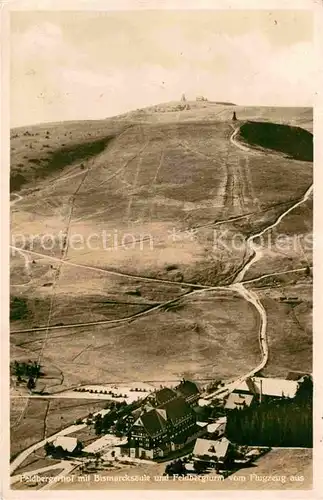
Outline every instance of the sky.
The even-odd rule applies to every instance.
[[[312,106],[315,80],[312,16],[311,11],[239,11],[233,10],[195,11],[140,11],[93,12],[53,11],[23,11],[11,12],[10,61],[10,115],[11,127],[54,121],[82,119],[101,119],[146,106],[179,99],[184,92],[187,99],[194,100],[197,95],[205,95],[209,100],[228,101],[243,105]]]

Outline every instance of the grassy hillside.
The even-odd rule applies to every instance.
[[[36,183],[49,176],[58,175],[67,167],[74,165],[84,168],[84,162],[104,151],[110,141],[120,132],[121,128],[110,123],[92,121],[94,122],[70,122],[54,124],[37,125],[12,129],[10,145],[11,160],[10,179],[10,192],[16,192],[31,183]]]
[[[20,247],[24,236],[26,248],[41,255],[14,252],[11,259],[12,330],[30,327],[129,318],[153,304],[165,302],[192,291],[195,285],[222,285],[229,284],[249,256],[244,243],[249,236],[275,222],[281,213],[301,198],[312,182],[312,164],[302,156],[294,160],[292,151],[284,146],[295,126],[311,130],[312,110],[299,108],[251,108],[205,102],[188,102],[189,110],[179,102],[163,104],[102,121],[58,123],[12,130],[11,146],[11,183],[13,192],[20,191],[12,205],[11,226],[13,240]],[[13,350],[21,350],[21,356],[43,349],[44,355],[64,372],[66,386],[87,376],[94,381],[99,377],[115,375],[142,378],[154,372],[154,377],[208,373],[230,377],[254,365],[260,355],[254,317],[240,306],[239,300],[231,296],[224,304],[230,303],[231,313],[222,318],[223,299],[212,297],[212,302],[205,300],[199,307],[186,303],[176,310],[159,310],[149,316],[116,325],[103,325],[53,331],[12,334]],[[311,258],[310,252],[298,247],[286,256],[273,247],[249,270],[248,278],[301,266]],[[281,231],[293,237],[311,230],[312,209],[309,203],[282,220]],[[266,147],[258,132],[273,128],[270,122],[277,125],[266,146],[274,150],[243,150],[231,139],[237,125],[255,127],[247,134],[252,143]],[[56,245],[44,247],[44,235],[53,236]],[[62,249],[58,244],[61,232],[69,244]],[[284,324],[286,309],[280,308],[280,325]],[[285,352],[282,361],[288,364],[291,353]],[[199,326],[193,316],[206,319]],[[75,235],[82,244],[70,244]],[[223,369],[223,358],[232,360]],[[307,364],[309,354],[299,355]],[[233,109],[239,121],[232,123]],[[307,321],[307,309],[299,315]],[[285,149],[278,153],[278,140]],[[232,310],[238,323],[231,323]],[[276,227],[272,237],[279,233],[281,227]],[[143,362],[143,347],[148,356]],[[278,329],[274,322],[272,337]],[[244,341],[249,334],[248,350]],[[215,315],[207,319],[209,309]],[[161,281],[144,281],[143,277]]]
[[[177,133],[176,124],[183,123],[188,126],[203,122],[210,126],[214,123],[226,123],[231,120],[234,110],[239,120],[259,120],[300,126],[306,129],[312,130],[313,115],[311,108],[292,108],[246,107],[239,106],[229,103],[218,103],[206,101],[199,102],[191,101],[184,103],[174,101],[129,112],[119,116],[102,120],[54,123],[21,127],[11,130],[11,170],[10,177],[11,191],[15,192],[31,183],[38,182],[45,177],[56,175],[65,169],[74,165],[81,168],[90,159],[103,152],[111,140],[116,138],[130,127],[136,125],[140,127],[145,124],[150,127],[154,124],[172,124],[176,126],[172,132]]]
[[[107,251],[100,240],[91,253],[88,248],[69,249],[69,258],[76,261],[123,272],[163,278],[168,276],[167,266],[177,266],[185,281],[197,280],[201,283],[218,284],[232,273],[243,254],[244,248],[214,248],[214,228],[230,241],[237,230],[236,223],[212,227],[216,222],[246,214],[246,222],[242,232],[247,236],[261,215],[266,218],[276,217],[272,207],[299,198],[311,183],[312,169],[308,162],[296,161],[273,154],[247,154],[229,141],[233,131],[231,121],[178,122],[134,124],[126,127],[99,153],[89,159],[66,165],[61,174],[43,178],[35,184],[26,184],[26,190],[20,190],[23,199],[13,207],[12,228],[14,233],[29,235],[57,234],[69,227],[69,232],[80,234],[86,240],[91,234],[105,231],[116,238],[119,249],[124,236],[131,232],[130,240],[150,239],[153,245],[128,245],[124,251]],[[40,249],[38,241],[32,244],[36,251]],[[291,171],[297,182],[290,182]],[[25,264],[18,255],[15,262]],[[49,171],[43,164],[43,175]],[[58,152],[54,157],[61,155],[61,145]],[[42,248],[40,253],[49,253]],[[197,233],[191,231],[201,227]],[[40,146],[36,141],[33,148]],[[31,181],[35,173],[30,173]]]

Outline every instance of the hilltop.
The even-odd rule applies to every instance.
[[[243,106],[234,104],[229,102],[201,101],[172,101],[131,111],[113,118],[121,120],[156,122],[189,121],[226,121],[232,118],[233,111],[235,111],[239,120],[265,120],[270,122],[287,124],[289,125],[300,126],[311,131],[313,128],[313,110],[309,108],[252,106]]]

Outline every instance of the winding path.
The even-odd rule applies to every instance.
[[[268,226],[261,231],[249,237],[247,241],[247,245],[250,244],[251,249],[253,252],[253,257],[244,267],[236,277],[235,282],[240,282],[243,278],[247,271],[253,264],[257,260],[259,260],[259,256],[261,256],[261,251],[256,244],[254,240],[260,237],[270,230],[277,226],[281,222],[283,218],[296,208],[301,205],[308,200],[311,196],[313,192],[313,183],[307,190],[304,194],[302,198],[284,212],[278,217],[274,223]]]
[[[252,149],[244,145],[236,139],[237,134],[239,133],[240,127],[236,127],[238,128],[235,128],[231,136],[230,137],[230,142],[235,146],[241,150],[252,154],[255,154],[255,150]]]
[[[61,436],[65,436],[75,432],[81,430],[86,427],[87,423],[83,423],[78,425],[72,425],[56,433],[51,436],[36,443],[31,446],[22,452],[11,462],[10,467],[10,474],[13,474],[18,467],[27,459],[30,454],[39,449],[43,447],[47,442],[49,443],[54,442],[57,437]]]
[[[13,195],[17,198],[15,199],[10,201],[10,203],[11,207],[15,205],[15,204],[23,199],[23,197],[17,193],[13,193]]]
[[[219,389],[210,394],[204,395],[204,399],[209,400],[209,399],[223,397],[231,392],[241,385],[245,380],[253,376],[265,367],[268,361],[269,354],[267,336],[267,313],[259,298],[255,292],[245,288],[242,281],[247,271],[254,263],[260,259],[262,255],[260,247],[256,245],[255,240],[280,223],[285,216],[308,200],[312,194],[313,190],[313,183],[304,194],[302,198],[280,215],[275,222],[271,224],[259,232],[250,236],[247,240],[247,245],[250,245],[252,252],[252,259],[248,260],[242,269],[236,277],[233,284],[227,286],[228,288],[235,290],[239,293],[256,308],[260,315],[259,343],[262,356],[261,362],[254,368],[234,381],[224,385]],[[243,145],[239,144],[235,138],[239,130],[239,126],[232,134],[230,138],[230,142],[241,149],[248,152],[252,150]]]
[[[109,270],[102,268],[80,264],[75,263],[70,261],[47,255],[22,248],[17,247],[13,245],[10,245],[10,248],[22,252],[28,253],[39,257],[57,262],[62,262],[66,265],[87,269],[104,273],[116,276],[142,280],[152,282],[161,283],[165,283],[173,285],[204,289],[209,287],[204,285],[200,285],[195,283],[183,282],[178,282],[170,280],[155,278],[148,277],[140,275],[135,275]]]

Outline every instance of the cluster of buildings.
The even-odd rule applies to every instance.
[[[256,376],[250,377],[244,381],[230,393],[226,396],[223,397],[224,410],[242,409],[251,405],[256,398],[259,402],[267,398],[286,398],[293,399],[297,392],[299,385],[308,375],[297,372],[288,372],[285,378],[268,378]],[[201,398],[198,403],[202,406],[211,404],[211,399],[209,395],[206,399]]]
[[[230,410],[241,409],[248,407],[256,400],[261,403],[261,401],[269,398],[274,399],[288,398],[292,400],[296,395],[300,385],[308,375],[296,372],[289,372],[285,378],[279,378],[251,377],[242,382],[234,391],[224,398],[223,403],[223,408],[228,416]],[[218,467],[225,463],[229,458],[235,446],[223,435],[225,434],[227,417],[225,416],[212,423],[207,426],[207,435],[197,439],[195,443],[193,454],[193,459]],[[201,399],[198,402],[203,406],[205,400]],[[209,405],[209,400],[205,402]],[[248,459],[247,454],[245,459]]]
[[[246,380],[231,393],[224,398],[220,405],[222,416],[211,418],[206,422],[199,421],[199,407],[211,402],[203,400],[201,388],[193,381],[184,380],[174,388],[165,387],[148,394],[142,401],[139,407],[133,410],[122,418],[124,433],[128,439],[119,445],[121,454],[132,458],[151,459],[166,457],[170,452],[179,450],[194,442],[193,459],[218,466],[226,461],[234,446],[225,436],[227,417],[231,410],[242,409],[251,405],[254,400],[260,401],[266,398],[294,398],[301,383],[307,375],[291,372],[284,378],[277,378],[251,377]],[[59,437],[54,444],[73,452],[77,445],[77,439],[68,437]]]
[[[184,379],[179,385],[172,389],[165,387],[148,395],[140,407],[127,416],[127,429],[128,441],[121,452],[133,458],[141,458],[152,459],[165,456],[171,452],[185,447],[189,443],[195,440],[194,456],[207,455],[216,456],[219,461],[230,451],[230,442],[224,437],[226,426],[226,416],[220,417],[207,422],[199,422],[197,407],[203,405],[202,391],[196,383]],[[304,378],[304,374],[294,373],[289,373],[285,379],[257,377],[251,377],[245,381],[222,401],[222,407],[225,414],[235,409],[242,409],[251,405],[254,400],[260,401],[264,398],[294,398],[300,383]]]
[[[252,405],[251,404],[256,397],[261,402],[263,398],[288,398],[293,399],[296,395],[299,385],[304,379],[305,375],[297,372],[289,372],[285,378],[269,378],[253,376],[247,379],[238,386],[228,397],[225,402],[224,408],[230,410],[230,409],[241,408]]]

